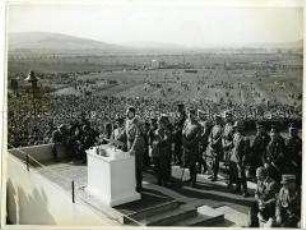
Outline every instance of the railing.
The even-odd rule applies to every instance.
[[[71,202],[75,204],[77,200],[77,198],[82,201],[88,204],[91,204],[87,201],[86,196],[82,196],[77,192],[82,190],[85,195],[85,191],[86,185],[79,183],[75,180],[70,180],[70,179],[63,176],[55,171],[51,168],[34,158],[31,154],[21,150],[21,149],[15,147],[8,144],[9,147],[8,152],[19,159],[20,161],[26,165],[26,171],[30,172],[31,171],[35,172],[39,172],[43,170],[45,172],[49,172],[51,173],[62,180],[67,184],[70,184],[70,188],[71,192],[67,192],[67,190],[63,189],[64,192],[69,194],[70,197],[71,195]],[[118,216],[117,218],[109,214],[109,212],[106,212],[100,209],[98,211],[102,213],[110,219],[120,224],[124,224],[125,221],[121,221],[123,217],[123,220],[128,220],[130,224],[132,223],[138,226],[144,226],[144,224],[136,220],[129,216],[122,213],[120,213],[120,219]],[[12,150],[19,153],[17,154],[13,154]],[[116,213],[117,212],[119,216],[119,212],[113,209]],[[113,208],[107,207],[108,209],[112,209]],[[22,158],[26,158],[23,161]],[[17,155],[20,154],[19,156]]]

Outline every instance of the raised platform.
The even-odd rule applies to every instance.
[[[76,202],[80,199],[98,211],[108,215],[111,218],[122,224],[135,225],[154,225],[161,226],[165,225],[178,226],[240,226],[247,222],[247,214],[254,199],[253,196],[246,198],[236,194],[233,194],[227,191],[225,182],[221,179],[216,182],[211,182],[207,179],[207,175],[202,175],[198,176],[198,184],[197,188],[192,188],[184,183],[180,187],[175,178],[180,175],[179,169],[173,166],[174,183],[167,188],[156,185],[156,177],[149,171],[144,174],[144,180],[143,184],[144,190],[141,195],[141,200],[128,203],[110,208],[86,192],[87,178],[87,166],[70,161],[58,162],[50,162],[45,168],[36,168],[42,175],[64,189],[71,194],[71,181],[75,181],[75,186]],[[229,216],[229,210],[234,210],[235,215]],[[204,206],[207,207],[200,212],[199,208]]]

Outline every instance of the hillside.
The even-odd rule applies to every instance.
[[[78,52],[96,52],[113,51],[124,50],[125,48],[120,46],[106,43],[94,40],[82,38],[61,34],[52,33],[34,32],[29,33],[13,33],[9,34],[8,39],[9,52],[22,51],[30,50],[34,52],[50,52],[55,53]]]

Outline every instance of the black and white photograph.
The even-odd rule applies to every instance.
[[[292,5],[255,3],[257,1],[229,1],[223,5],[213,1],[159,1],[117,1],[86,2],[36,1],[7,2],[6,7],[6,133],[5,182],[6,188],[4,220],[7,227],[51,226],[56,227],[144,227],[148,226],[169,227],[211,227],[302,228],[302,136],[304,9],[301,0]]]

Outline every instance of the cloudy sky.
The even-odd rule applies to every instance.
[[[181,4],[165,4],[160,1],[158,5],[149,0],[146,4],[135,1],[129,1],[119,4],[92,4],[88,5],[54,4],[21,4],[9,5],[7,17],[7,32],[27,32],[36,31],[61,33],[98,40],[105,42],[119,44],[141,42],[171,43],[193,47],[204,47],[208,45],[220,45],[249,44],[267,42],[271,43],[286,42],[293,42],[302,38],[303,18],[303,11],[301,7],[273,7],[269,6],[253,7],[245,5],[241,7],[235,6],[219,6],[212,4],[190,4],[186,1],[179,1]]]

